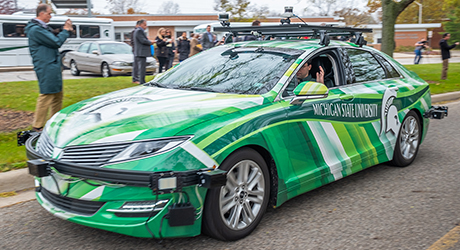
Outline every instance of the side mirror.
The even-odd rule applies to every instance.
[[[99,55],[99,52],[97,50],[93,50],[92,53],[92,54]]]
[[[328,96],[328,88],[322,83],[310,81],[306,81],[308,82],[301,82],[294,90],[295,97],[291,100],[290,104],[295,105],[301,105],[305,100],[309,99],[313,99],[324,98]]]

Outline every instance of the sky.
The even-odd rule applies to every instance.
[[[307,0],[250,0],[251,5],[256,5],[257,7],[268,6],[271,12],[284,13],[284,6],[293,6],[295,15],[303,15],[303,9],[307,7]],[[204,14],[209,13],[217,13],[213,9],[214,4],[215,6],[214,0],[170,0],[178,4],[180,8],[180,13],[184,14],[195,13],[193,14],[202,13]],[[139,0],[145,4],[145,7],[140,10],[152,14],[157,14],[163,2],[167,2],[169,0]],[[92,0],[93,10],[103,14],[109,14],[106,0]],[[23,7],[30,8],[37,5],[38,0],[17,0],[19,7]],[[58,13],[63,13],[62,12],[58,10]]]

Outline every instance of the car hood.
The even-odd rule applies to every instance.
[[[73,145],[83,145],[93,143],[106,143],[176,136],[178,132],[205,121],[224,115],[260,105],[265,101],[261,95],[249,95],[227,94],[139,86],[122,90],[97,97],[72,105],[60,111],[47,122],[45,130],[56,146],[61,148]]]

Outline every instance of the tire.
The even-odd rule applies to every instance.
[[[63,69],[69,69],[64,63],[64,59],[66,54],[67,54],[68,51],[63,51],[65,52],[61,52],[60,55],[61,65]]]
[[[105,62],[103,62],[101,66],[101,73],[102,77],[106,78],[111,76],[110,68],[108,64]]]
[[[70,71],[73,76],[78,76],[80,75],[80,71],[78,69],[76,62],[73,60],[71,60],[70,65]]]
[[[251,233],[257,226],[261,220],[266,210],[269,201],[270,189],[270,177],[267,165],[263,158],[254,150],[249,148],[245,148],[237,151],[229,156],[221,165],[220,169],[228,171],[226,186],[219,188],[214,188],[208,191],[204,207],[203,228],[203,232],[208,235],[215,238],[228,241],[237,240],[245,237]]]
[[[406,116],[402,122],[395,148],[393,159],[391,162],[392,165],[399,167],[405,167],[409,165],[413,162],[417,155],[420,143],[421,137],[421,125],[419,116],[413,111],[410,111]]]

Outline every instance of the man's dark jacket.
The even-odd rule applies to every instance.
[[[450,50],[457,46],[454,44],[449,46],[446,39],[441,39],[439,43],[441,49],[442,59],[442,60],[449,59],[451,57],[450,54]]]
[[[52,94],[62,92],[62,84],[61,63],[59,49],[69,36],[69,32],[66,30],[62,30],[57,36],[48,29],[43,27],[37,20],[33,19],[26,25],[25,32],[28,38],[30,55],[31,55],[34,67],[38,79],[40,94]]]
[[[152,56],[151,52],[151,48],[150,45],[152,44],[150,40],[147,37],[144,31],[145,30],[140,27],[139,26],[134,33],[134,56],[141,57],[147,57]]]

